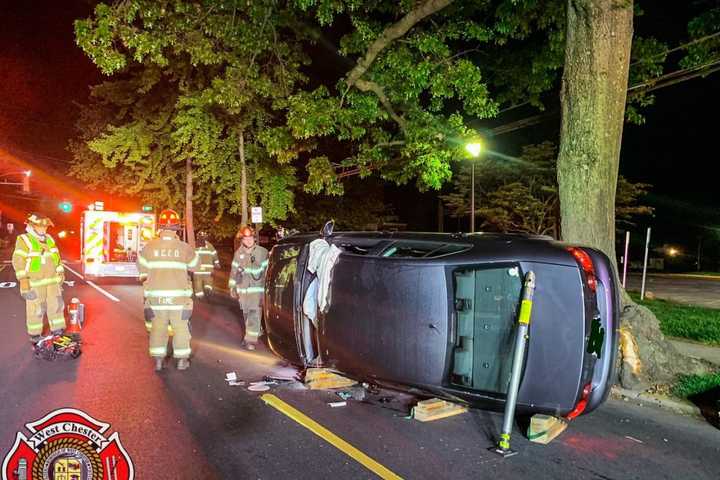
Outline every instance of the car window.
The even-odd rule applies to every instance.
[[[501,267],[494,266],[490,267],[484,266],[456,269],[453,274],[454,286],[454,307],[456,319],[456,335],[452,374],[452,383],[477,390],[497,393],[506,393],[510,379],[517,312],[519,307],[522,284],[518,265],[506,265]]]
[[[436,242],[426,242],[398,241],[389,246],[380,253],[380,257],[401,258],[435,258],[461,252],[469,249],[471,245],[461,244],[452,244]]]
[[[376,240],[374,241],[358,241],[356,240],[351,242],[345,241],[340,242],[336,244],[343,252],[356,255],[367,255],[371,252],[378,248],[381,242]]]
[[[298,246],[275,246],[272,252],[272,269],[269,273],[270,291],[272,296],[271,300],[275,306],[282,308],[287,308],[292,312],[293,306],[293,293],[294,281],[297,270],[297,260],[300,250]]]

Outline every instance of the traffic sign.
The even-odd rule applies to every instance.
[[[251,207],[251,219],[252,223],[262,223],[263,221],[263,216],[262,207],[256,206],[258,207]]]

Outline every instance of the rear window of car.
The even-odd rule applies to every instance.
[[[511,375],[514,338],[517,325],[516,319],[520,301],[522,282],[518,265],[507,264],[503,266],[478,266],[456,269],[453,274],[454,288],[454,312],[456,323],[456,333],[451,382],[457,385],[485,392],[506,393]]]
[[[469,249],[471,245],[434,242],[424,242],[398,241],[390,245],[381,252],[379,256],[389,258],[436,258],[462,252]]]

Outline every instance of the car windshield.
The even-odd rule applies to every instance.
[[[451,381],[456,385],[486,392],[506,393],[511,375],[513,348],[517,311],[519,304],[522,285],[519,269],[516,265],[506,265],[502,267],[490,266],[479,266],[454,270],[454,305],[457,322],[454,357]]]

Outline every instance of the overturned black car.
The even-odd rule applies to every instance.
[[[535,298],[517,405],[519,413],[546,413],[570,418],[594,410],[606,399],[612,383],[619,321],[618,292],[612,265],[599,250],[560,243],[547,238],[520,235],[353,232],[321,235],[294,235],[279,242],[271,251],[266,283],[264,313],[268,342],[274,353],[297,365],[329,367],[359,380],[464,401],[481,408],[502,409],[511,375],[514,344],[524,275],[533,270],[536,280]]]

